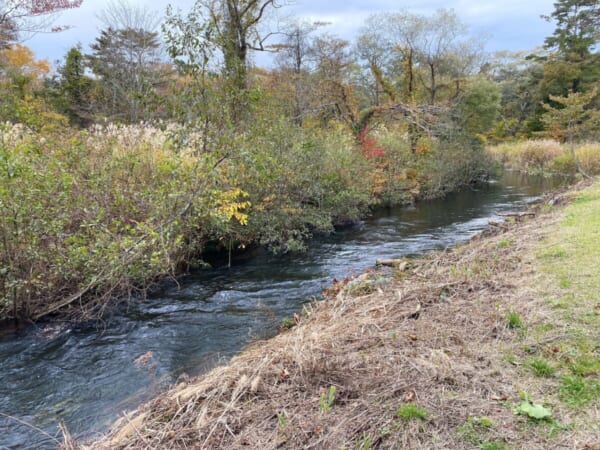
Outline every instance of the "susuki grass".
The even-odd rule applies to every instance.
[[[569,146],[549,139],[540,139],[515,142],[510,142],[488,147],[487,152],[496,160],[509,169],[534,173],[573,175],[577,172],[577,166],[571,155]],[[600,143],[580,143],[575,146],[575,155],[582,169],[590,175],[600,174]]]

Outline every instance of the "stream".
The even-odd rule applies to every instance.
[[[261,250],[234,260],[232,268],[218,268],[198,271],[182,279],[179,287],[170,287],[143,302],[133,303],[105,322],[76,325],[65,323],[41,323],[0,337],[0,450],[57,448],[58,423],[63,420],[76,438],[89,438],[103,431],[124,411],[132,409],[181,376],[199,374],[228,359],[251,340],[273,335],[281,318],[299,310],[304,303],[320,297],[322,291],[334,279],[360,273],[378,259],[420,254],[430,249],[443,248],[465,240],[485,228],[490,220],[501,220],[498,214],[522,208],[558,183],[554,180],[505,173],[500,179],[476,190],[468,190],[450,195],[444,199],[420,203],[417,207],[381,209],[359,224],[310,241],[307,252],[277,256]]]

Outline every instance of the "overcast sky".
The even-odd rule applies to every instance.
[[[280,9],[278,13],[313,20],[326,21],[332,24],[325,29],[329,33],[334,34],[351,41],[357,34],[364,21],[370,14],[380,12],[392,12],[405,9],[412,13],[429,14],[440,8],[452,8],[473,33],[482,33],[488,36],[486,47],[487,51],[506,50],[528,50],[542,44],[545,37],[552,33],[553,25],[540,18],[540,14],[550,14],[553,9],[553,0],[369,0],[365,1],[351,0],[286,0],[289,5]],[[54,34],[38,34],[24,43],[32,48],[38,58],[45,58],[52,62],[62,59],[70,47],[80,42],[85,50],[98,34],[102,26],[96,16],[108,3],[104,0],[83,0],[83,5],[77,9],[65,12],[56,19],[56,24],[73,26],[70,30]],[[163,2],[147,0],[129,0],[129,3],[142,5],[162,16],[166,7],[169,3],[187,12],[194,0],[173,0],[169,2]]]

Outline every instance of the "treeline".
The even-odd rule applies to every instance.
[[[36,61],[28,48],[15,42],[25,22],[60,8],[77,6],[77,2],[44,2],[40,11],[24,5],[0,13],[0,116],[0,202],[0,318],[37,318],[56,312],[94,315],[102,312],[109,301],[148,287],[155,279],[177,274],[200,262],[208,242],[230,252],[255,242],[280,252],[298,249],[313,232],[330,232],[336,224],[357,221],[375,204],[397,204],[440,195],[485,178],[491,166],[483,149],[485,142],[542,133],[569,140],[574,129],[562,116],[561,98],[580,101],[583,121],[596,107],[598,15],[593,3],[560,1],[551,17],[558,27],[537,57],[505,60],[490,59],[453,11],[441,10],[430,16],[402,12],[370,16],[354,44],[326,33],[326,24],[292,21],[278,29],[278,42],[262,31],[278,5],[274,0],[201,0],[186,14],[168,9],[164,19],[125,3],[114,3],[101,15],[105,26],[86,53],[79,45],[70,49],[55,74],[45,61]],[[276,51],[274,68],[264,69],[251,64],[253,52]],[[598,126],[579,126],[579,136],[594,137]],[[572,28],[574,18],[587,25]]]

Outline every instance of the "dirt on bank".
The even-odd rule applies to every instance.
[[[561,344],[569,330],[541,289],[548,286],[547,274],[540,271],[538,260],[539,246],[565,216],[562,204],[570,202],[570,192],[547,198],[528,214],[512,217],[458,248],[433,253],[396,269],[386,280],[376,272],[332,289],[328,299],[308,307],[295,318],[297,325],[269,340],[254,343],[222,367],[189,382],[178,385],[122,418],[102,440],[81,446],[66,437],[65,448],[116,449],[248,449],[306,448],[323,449],[421,449],[438,448],[461,449],[548,448],[600,449],[600,400],[594,395],[579,408],[561,400],[562,377],[569,375],[558,366],[566,347]],[[538,377],[528,361],[537,356],[557,361],[557,371],[550,377]],[[600,379],[600,369],[586,374],[590,380]],[[527,404],[543,414],[528,413]],[[589,330],[597,338],[598,330]]]

